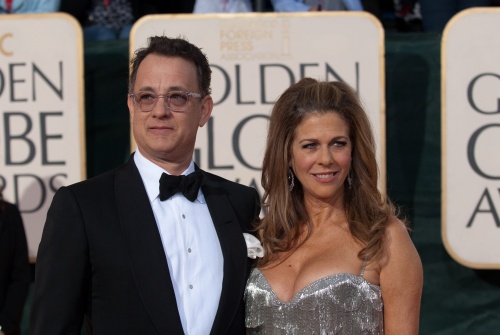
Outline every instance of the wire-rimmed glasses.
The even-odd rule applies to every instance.
[[[201,94],[183,91],[171,91],[164,94],[158,95],[153,92],[149,91],[137,91],[139,92],[128,94],[135,102],[143,112],[149,112],[153,110],[159,98],[163,98],[168,109],[172,111],[182,112],[186,110],[191,97],[198,98],[202,98]]]

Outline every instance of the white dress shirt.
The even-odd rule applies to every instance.
[[[180,192],[163,202],[159,200],[159,181],[162,173],[167,172],[141,155],[138,149],[133,158],[142,178],[154,213],[166,256],[183,329],[186,335],[198,335],[209,334],[213,324],[218,307],[222,288],[223,270],[223,257],[218,237],[203,194],[200,189],[197,199],[193,202],[188,201]],[[184,175],[194,172],[194,161],[183,174]]]

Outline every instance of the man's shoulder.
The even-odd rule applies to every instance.
[[[92,187],[93,185],[97,185],[109,182],[113,180],[117,170],[117,168],[113,168],[115,169],[110,170],[89,178],[75,183],[68,186],[69,188],[73,188]]]
[[[66,187],[75,190],[93,188],[100,188],[107,184],[111,185],[115,182],[116,174],[130,167],[131,161],[123,164],[110,170],[101,173],[97,175],[70,185]]]

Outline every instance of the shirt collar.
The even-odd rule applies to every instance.
[[[149,199],[151,203],[159,196],[159,181],[162,174],[163,173],[171,174],[146,158],[140,153],[139,149],[136,149],[134,156],[134,161],[138,169],[142,179]],[[181,175],[187,175],[195,171],[194,161],[192,161],[188,167]],[[200,188],[196,201],[204,203],[204,198]]]

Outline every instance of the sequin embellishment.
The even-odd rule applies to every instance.
[[[291,300],[286,302],[281,300],[277,297],[264,276],[258,269],[253,269],[247,282],[247,286],[245,291],[247,335],[349,335],[355,334],[378,335],[383,334],[383,305],[380,287],[367,282],[363,277],[344,273],[331,275],[320,279],[307,286],[297,293]]]

